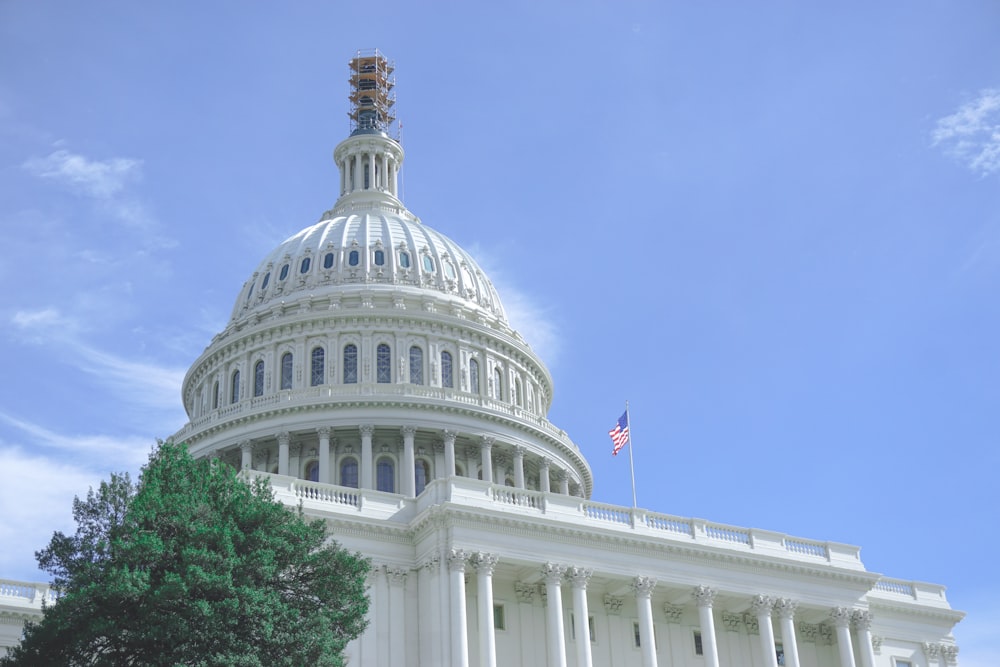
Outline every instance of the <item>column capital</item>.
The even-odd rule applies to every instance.
[[[641,575],[634,577],[630,586],[637,598],[649,599],[655,586],[656,586],[657,580],[651,577]]]
[[[249,440],[244,440],[239,443],[239,445],[241,452],[245,453],[253,451],[253,443]]]
[[[680,624],[683,614],[683,607],[671,604],[667,601],[663,606],[663,611],[666,617],[667,623]]]
[[[439,553],[432,553],[417,566],[421,569],[426,569],[433,572],[433,571],[437,570],[441,560]]]
[[[566,569],[565,577],[572,583],[574,588],[586,589],[586,588],[593,573],[593,569],[571,566]]]
[[[506,452],[500,451],[494,455],[493,458],[494,463],[498,466],[506,468],[511,464],[512,460],[510,456]]]
[[[603,601],[606,613],[609,615],[620,615],[624,601],[623,597],[608,594],[604,596]]]
[[[774,611],[778,614],[780,618],[787,619],[792,619],[799,603],[788,598],[776,598],[774,601]]]
[[[546,563],[541,567],[542,574],[547,583],[560,584],[566,570],[567,569],[565,565],[550,563]]]
[[[323,426],[316,429],[317,434],[322,438],[329,438],[332,432],[332,428],[328,426]]]
[[[479,574],[492,575],[499,559],[498,555],[484,552],[477,552],[470,557],[470,562]]]
[[[482,435],[480,439],[480,447],[483,449],[491,449],[495,441],[495,437],[490,435]]]
[[[362,436],[366,436],[371,437],[374,431],[374,426],[371,424],[363,424],[359,426],[359,430]]]
[[[450,572],[464,572],[468,558],[468,554],[464,550],[458,549],[451,549],[447,555],[448,564]]]
[[[538,465],[540,470],[545,469],[543,470],[548,470],[551,464],[551,460],[547,457],[540,457]]]
[[[290,434],[286,431],[282,431],[277,434],[277,438],[279,445],[286,446],[290,443]]]
[[[445,445],[443,440],[436,440],[432,442],[432,448],[435,453],[443,453],[445,450]]]
[[[959,651],[959,646],[952,644],[942,644],[940,650],[942,655],[950,666],[957,664],[957,658]]]
[[[931,659],[936,658],[940,655],[941,651],[941,645],[936,643],[925,642],[922,644],[922,648],[926,656]]]
[[[518,581],[514,586],[516,595],[519,603],[528,604],[532,604],[535,595],[537,591],[537,586],[534,584],[530,584]]]
[[[568,481],[568,474],[565,469],[559,468],[554,473],[554,478],[559,482]]]
[[[443,443],[446,445],[454,445],[457,437],[457,432],[450,430],[442,430]]]
[[[852,615],[852,609],[845,607],[835,607],[830,610],[830,617],[831,619],[837,627],[848,628],[850,623]]]
[[[405,425],[400,428],[400,431],[404,438],[411,438],[415,435],[417,428],[411,425]]]
[[[711,608],[713,604],[716,595],[716,591],[705,585],[697,585],[692,591],[692,596],[695,600],[698,607],[704,607]]]
[[[774,607],[774,599],[769,596],[759,594],[752,597],[750,606],[753,613],[756,617],[770,616]]]
[[[516,445],[512,448],[513,450],[513,456],[515,460],[519,458],[523,459],[526,452],[526,447],[520,445]]]
[[[407,570],[401,567],[395,567],[385,566],[385,573],[390,584],[396,586],[401,586],[405,584],[406,577],[408,573]]]
[[[859,630],[863,631],[870,630],[872,621],[872,616],[871,612],[867,610],[855,609],[852,613],[851,620],[854,626]]]

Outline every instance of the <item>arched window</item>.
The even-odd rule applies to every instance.
[[[345,487],[358,488],[358,463],[356,459],[352,458],[347,458],[342,461],[340,468],[340,485]]]
[[[419,495],[422,493],[430,479],[430,465],[426,460],[420,459],[415,460],[415,494]]]
[[[360,262],[360,253],[356,250],[351,250],[348,257],[348,262],[350,266],[357,266]]]
[[[410,384],[423,385],[423,352],[421,348],[417,346],[411,346],[409,353],[409,362]]]
[[[470,392],[474,394],[480,394],[479,365],[477,359],[471,359],[469,363],[470,383]]]
[[[215,381],[213,388],[212,409],[219,409],[220,393],[220,385],[218,381]]]
[[[311,386],[316,386],[324,384],[325,374],[325,350],[321,347],[317,347],[312,350],[311,357],[311,365],[310,382]]]
[[[400,267],[406,269],[410,268],[411,264],[409,253],[405,251],[399,251],[399,263]]]
[[[381,266],[385,264],[385,252],[382,250],[374,250],[374,265]]]
[[[307,273],[309,271],[311,264],[311,257],[307,257],[302,259],[300,266],[300,273],[303,274]]]
[[[252,282],[246,298],[246,302],[248,305],[250,301],[252,296],[255,285],[255,282]]]
[[[343,356],[343,384],[353,384],[358,382],[358,376],[357,372],[358,364],[358,353],[357,346],[353,344],[349,344],[344,347]]]
[[[392,362],[391,349],[388,344],[382,343],[377,346],[376,369],[376,379],[377,383],[392,383]]]
[[[502,373],[500,368],[496,367],[494,370],[494,397],[498,400],[503,400],[503,396]]]
[[[325,255],[324,258],[323,265],[324,269],[331,269],[334,264],[335,257],[334,253],[330,252]]]
[[[453,380],[452,359],[451,353],[447,351],[441,351],[441,373],[442,387],[449,388],[453,388],[454,384]]]
[[[264,362],[260,360],[256,362],[254,369],[254,386],[253,395],[256,397],[262,396],[264,391]]]
[[[270,273],[271,272],[267,272],[264,278],[261,289],[262,292],[265,291],[269,283]]]
[[[319,481],[319,465],[318,461],[313,461],[308,463],[305,469],[305,479],[310,481],[317,482]]]
[[[380,458],[376,465],[376,489],[379,491],[394,493],[395,489],[394,483],[395,479],[394,468],[394,464],[392,460],[387,458]]]
[[[422,259],[423,265],[424,270],[428,272],[434,272],[434,260],[428,255],[424,255]]]
[[[523,407],[523,397],[522,386],[520,378],[515,378],[515,402],[518,407]]]
[[[280,272],[279,276],[279,280],[284,280],[286,279],[288,274],[289,266],[288,264],[284,264],[281,269]]]
[[[238,370],[235,370],[232,376],[231,385],[231,398],[230,402],[235,403],[239,400],[240,386],[240,374]]]
[[[292,389],[293,365],[293,356],[291,352],[287,352],[281,356],[281,377],[280,388],[283,390]]]

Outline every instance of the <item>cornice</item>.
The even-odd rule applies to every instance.
[[[868,597],[867,599],[870,609],[878,610],[923,618],[947,623],[951,626],[959,622],[966,616],[966,612],[950,609],[944,609],[922,605],[918,602],[888,601],[882,598]]]

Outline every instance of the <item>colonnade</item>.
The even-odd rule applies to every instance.
[[[483,481],[501,484],[512,484],[514,488],[527,489],[526,463],[528,448],[518,444],[498,446],[495,436],[485,434],[463,438],[474,442],[471,447],[476,448]],[[278,432],[270,439],[263,441],[245,440],[239,443],[241,469],[255,469],[254,455],[264,453],[271,454],[274,448],[272,443],[277,442],[277,474],[299,476],[299,471],[291,470],[292,433]],[[400,442],[399,450],[391,452],[399,458],[399,483],[395,490],[406,498],[416,496],[417,427],[405,425],[399,428]],[[427,480],[458,475],[457,441],[460,435],[451,429],[435,432],[434,461],[433,472]],[[358,487],[362,489],[375,489],[374,462],[379,453],[374,451],[373,442],[376,427],[372,424],[362,424],[357,427],[360,440]],[[317,482],[331,484],[343,484],[343,480],[335,479],[332,474],[333,450],[336,443],[331,426],[323,426],[315,429],[316,459],[318,463]],[[534,460],[538,470],[538,490],[547,493],[556,492],[566,495],[571,494],[571,475],[566,469],[555,466],[549,458],[540,456]],[[573,479],[573,488],[579,490],[579,481]],[[475,477],[475,470],[469,470],[469,477]]]
[[[341,179],[340,186],[341,195],[360,190],[379,190],[398,198],[397,182],[400,159],[385,149],[385,147],[377,143],[370,147],[359,146],[339,157],[338,165]]]
[[[494,612],[494,576],[500,557],[493,553],[452,548],[442,556],[432,555],[419,568],[419,618],[421,642],[421,657],[401,658],[406,633],[402,613],[405,570],[384,566],[377,568],[376,577],[384,570],[389,591],[376,592],[376,615],[392,624],[377,635],[387,638],[390,645],[381,649],[391,665],[422,664],[497,667],[497,639]],[[539,565],[534,577],[514,583],[519,601],[530,604],[537,592],[545,607],[544,648],[539,642],[530,649],[544,653],[547,667],[594,667],[589,619],[588,587],[594,573],[593,569],[548,562]],[[769,667],[779,667],[778,650],[772,618],[778,617],[785,667],[801,667],[794,618],[799,605],[794,600],[760,594],[750,597],[748,616],[757,619],[759,638],[754,662]],[[656,578],[639,575],[618,586],[616,593],[603,595],[606,615],[620,615],[625,592],[634,595],[638,634],[636,638],[643,667],[658,667],[658,649],[655,637],[653,595],[657,585]],[[870,631],[871,614],[866,610],[835,606],[827,613],[835,632],[840,667],[876,667]],[[722,667],[719,647],[713,610],[718,594],[718,590],[701,584],[690,591],[690,598],[697,608],[701,656],[705,667]],[[475,576],[475,611],[477,656],[470,656],[469,611],[467,604],[469,574]],[[362,639],[353,650],[361,652],[364,664],[376,664],[372,656],[380,650],[375,641]],[[563,588],[569,586],[574,630],[568,634],[563,602]],[[663,611],[678,624],[683,608],[667,603]],[[856,664],[851,629],[853,625],[859,644],[860,666]],[[389,614],[377,610],[380,598],[390,606]],[[943,656],[945,647],[934,645],[926,649]],[[575,648],[572,663],[568,658],[567,641]]]

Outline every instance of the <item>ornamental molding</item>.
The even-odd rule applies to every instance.
[[[479,574],[492,576],[494,572],[499,559],[499,555],[483,552],[477,552],[470,557],[470,562]]]
[[[682,619],[684,608],[680,606],[669,604],[671,603],[664,603],[662,608],[667,622],[673,624],[680,624]]]
[[[798,625],[798,633],[804,642],[812,643],[816,643],[819,635],[819,625],[813,624],[809,624],[800,622]]]
[[[795,601],[787,598],[777,598],[774,602],[774,611],[778,614],[780,618],[790,620],[794,618],[794,614],[799,604]]]
[[[564,565],[547,562],[541,566],[541,572],[546,584],[551,584],[559,586],[566,571],[567,567]]]
[[[533,604],[534,597],[537,591],[537,585],[516,581],[514,587],[516,596],[519,603],[529,605]]]
[[[860,631],[870,631],[872,620],[872,614],[866,610],[856,609],[852,612],[851,621],[855,628]]]
[[[751,598],[750,608],[754,616],[758,618],[769,617],[774,609],[774,599],[769,596],[758,594]]]
[[[605,595],[603,599],[603,602],[606,613],[609,615],[619,616],[624,602],[624,598],[619,596]]]
[[[834,644],[834,628],[828,623],[823,623],[818,626],[817,639],[818,644],[829,646]]]
[[[406,581],[408,570],[401,567],[395,567],[385,566],[385,573],[390,584],[394,586],[404,586]]]
[[[585,590],[593,573],[593,569],[571,566],[566,569],[565,578],[576,588]]]
[[[884,639],[882,636],[873,635],[871,639],[873,651],[875,655],[881,655],[881,649]]]
[[[446,556],[450,572],[460,572],[464,573],[468,558],[468,554],[464,550],[451,548]]]
[[[751,613],[743,613],[743,622],[748,635],[760,635],[760,630],[759,626],[760,622],[759,617]]]
[[[738,614],[731,613],[723,611],[721,618],[723,627],[726,631],[738,633],[742,624],[743,618]]]
[[[850,608],[842,607],[834,607],[829,611],[829,616],[833,623],[838,627],[846,628],[849,627],[852,617],[853,612]]]

